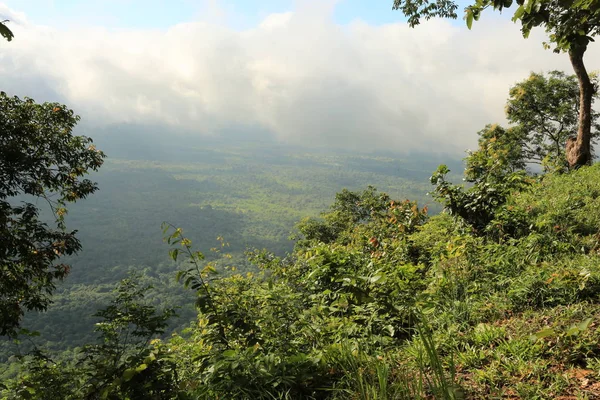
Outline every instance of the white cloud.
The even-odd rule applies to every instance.
[[[294,14],[291,12],[287,12],[283,13],[274,13],[269,15],[260,23],[259,28],[266,30],[271,30],[279,28],[285,28],[289,23]]]
[[[214,133],[231,126],[263,127],[282,140],[367,149],[462,151],[474,146],[477,131],[487,123],[503,121],[503,110],[509,86],[526,77],[530,71],[571,70],[566,55],[556,55],[542,48],[543,33],[535,32],[527,41],[521,37],[518,27],[505,19],[493,17],[478,22],[471,31],[445,21],[434,20],[412,29],[403,23],[375,26],[358,21],[346,26],[335,25],[330,17],[332,2],[323,7],[299,6],[293,12],[270,15],[254,29],[239,32],[222,25],[199,22],[176,25],[165,31],[108,30],[101,28],[60,30],[30,25],[24,16],[0,6],[0,11],[21,21],[13,26],[17,38],[11,43],[0,43],[0,80],[5,91],[42,100],[59,100],[74,108],[84,119],[98,124],[127,122],[166,123],[191,129],[200,134]],[[594,46],[588,51],[587,60],[590,70],[599,64],[600,54]]]

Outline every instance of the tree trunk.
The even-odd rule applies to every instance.
[[[595,89],[586,70],[583,60],[583,56],[586,50],[586,46],[572,47],[569,53],[570,60],[579,82],[580,101],[577,138],[568,138],[566,146],[566,154],[569,167],[572,169],[591,164],[591,115],[592,99]]]

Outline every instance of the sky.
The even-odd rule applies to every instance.
[[[184,22],[191,22],[208,17],[213,18],[217,16],[230,27],[239,30],[252,28],[268,15],[292,10],[300,2],[292,0],[235,0],[231,1],[189,0],[110,0],[95,1],[74,0],[14,0],[3,2],[7,7],[24,12],[32,23],[60,27],[98,25],[114,28],[141,29],[167,29],[173,25]],[[346,24],[358,19],[375,24],[392,23],[405,19],[400,12],[391,12],[393,2],[386,0],[346,0],[331,2],[341,4],[333,10],[332,19],[335,23]]]
[[[544,32],[534,31],[526,41],[507,15],[488,13],[469,31],[463,21],[431,20],[411,30],[400,12],[391,10],[392,0],[168,0],[17,0],[0,2],[0,18],[9,19],[16,38],[11,42],[0,41],[0,90],[22,97],[28,96],[40,101],[59,101],[74,109],[88,126],[109,126],[123,123],[164,125],[191,135],[225,135],[235,129],[237,137],[261,128],[279,141],[366,150],[429,151],[463,154],[466,149],[476,147],[478,131],[489,123],[504,123],[504,106],[510,86],[535,72],[557,69],[572,72],[566,55],[557,55],[543,49]],[[594,43],[586,55],[588,69],[595,70],[600,63],[600,51]]]

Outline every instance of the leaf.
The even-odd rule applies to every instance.
[[[230,358],[234,358],[236,355],[236,351],[234,350],[227,350],[222,353],[223,357]]]
[[[127,368],[123,373],[123,378],[126,382],[131,380],[137,373],[137,372],[136,368]]]
[[[143,363],[144,364],[141,364],[134,370],[138,373],[143,371],[148,368],[147,364]]]
[[[201,270],[202,274],[213,274],[217,273],[216,269],[215,269],[214,265],[209,263]]]
[[[574,325],[575,326],[571,326],[566,332],[566,336],[577,336],[581,331],[578,326]]]
[[[378,275],[373,276],[369,279],[370,283],[375,283],[379,282],[380,283],[384,283],[385,281],[386,280],[384,275],[382,274],[376,274]]]
[[[588,329],[593,319],[594,318],[590,317],[583,321],[578,325],[578,327],[580,331],[584,331]]]
[[[187,275],[187,271],[178,271],[176,275],[176,281],[179,282],[181,281],[182,277],[183,277]]]
[[[555,332],[554,330],[550,328],[546,328],[530,336],[530,340],[534,342],[541,339],[552,336],[556,333]]]
[[[179,249],[170,249],[169,252],[170,257],[174,260],[172,261],[177,261],[177,258],[179,253]]]
[[[512,21],[515,22],[520,19],[521,19],[525,11],[525,9],[523,5],[520,5],[516,10],[513,16]]]
[[[10,42],[14,37],[14,35],[10,29],[2,22],[0,22],[0,35]]]
[[[535,0],[527,0],[524,5],[525,9],[525,10],[528,14],[531,13],[533,7],[535,3]]]
[[[391,337],[393,337],[395,333],[395,329],[392,325],[388,325],[386,326],[385,327],[385,328],[388,332]]]
[[[469,30],[471,30],[474,18],[474,16],[473,11],[469,8],[466,9],[466,14],[465,19],[466,17],[466,23]]]
[[[157,359],[154,353],[150,353],[144,360],[144,364],[149,364]]]

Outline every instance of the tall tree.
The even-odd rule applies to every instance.
[[[90,170],[97,170],[103,163],[104,154],[95,148],[91,139],[83,136],[74,136],[72,131],[79,119],[71,110],[57,103],[36,104],[32,99],[22,100],[0,91],[0,335],[15,334],[20,325],[20,320],[26,310],[45,310],[50,302],[50,295],[55,287],[55,282],[68,274],[70,266],[61,262],[61,257],[77,252],[81,246],[75,235],[75,231],[67,232],[64,218],[67,212],[66,204],[84,198],[98,189],[95,183],[82,177]],[[39,208],[31,202],[39,200],[47,203],[55,218],[55,227],[38,218]]]
[[[514,22],[520,21],[523,36],[527,38],[534,27],[542,27],[549,35],[550,43],[543,42],[545,47],[559,53],[564,52],[568,54],[579,84],[579,110],[577,135],[567,141],[566,156],[570,167],[574,168],[591,163],[592,158],[591,153],[592,99],[597,89],[590,77],[585,66],[583,58],[589,44],[600,31],[600,0],[517,0],[513,18]],[[427,19],[434,17],[457,18],[457,4],[451,0],[394,0],[393,9],[400,9],[408,18],[409,24],[413,27],[419,24],[422,18]],[[464,16],[469,29],[474,21],[478,20],[484,10],[491,7],[498,12],[513,6],[513,0],[478,0],[466,8]]]

